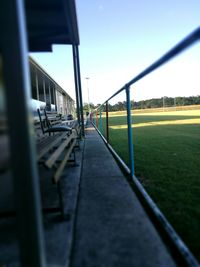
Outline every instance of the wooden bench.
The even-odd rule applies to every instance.
[[[42,163],[46,168],[50,169],[54,168],[55,170],[52,179],[54,183],[57,183],[59,180],[63,170],[73,151],[75,147],[76,143],[76,136],[74,132],[73,132],[69,135],[65,133],[62,133],[51,136],[47,136],[41,140],[37,140],[37,159],[38,163]],[[64,156],[62,160],[58,159],[64,154]]]
[[[63,200],[61,184],[61,180],[62,174],[66,166],[68,161],[73,161],[74,164],[76,164],[75,150],[76,141],[76,137],[73,131],[69,136],[67,133],[60,133],[46,137],[37,141],[37,160],[39,165],[39,169],[43,168],[43,174],[46,174],[50,172],[50,176],[53,182],[57,187],[57,191],[59,199],[59,209],[63,218],[65,218]],[[53,209],[53,211],[57,211],[58,209]],[[41,177],[42,180],[45,177]],[[51,209],[48,210],[51,211]]]
[[[52,174],[51,177],[54,184],[56,184],[59,198],[59,209],[61,212],[63,218],[65,218],[63,202],[61,183],[61,177],[65,167],[70,160],[76,165],[75,149],[77,142],[77,132],[70,127],[65,128],[61,127],[62,130],[57,126],[51,131],[40,130],[40,133],[37,134],[39,130],[38,125],[45,125],[45,118],[41,116],[40,121],[36,120],[35,125],[35,129],[37,138],[37,159],[39,166],[45,169],[45,172],[48,171]],[[55,130],[58,129],[58,131]]]
[[[48,199],[48,208],[43,207],[43,212],[61,212],[62,217],[66,219],[66,215],[64,212],[63,198],[61,185],[62,177],[63,172],[69,165],[72,166],[76,165],[75,149],[77,140],[77,135],[75,131],[55,132],[51,135],[47,134],[43,134],[40,126],[40,122],[38,118],[35,118],[35,128],[36,136],[35,140],[36,142],[36,158],[38,165],[41,183],[43,186],[43,192],[45,197],[50,193],[51,195]],[[0,147],[4,152],[0,157],[0,170],[1,182],[7,184],[11,183],[6,181],[11,181],[10,163],[9,142],[8,133],[0,133]],[[8,211],[0,211],[0,218],[16,216],[12,202],[8,206]],[[58,196],[59,206],[51,205],[54,201],[55,197],[52,202],[51,196],[56,196]],[[8,192],[4,195],[9,197],[13,195],[12,192],[12,188],[8,187]],[[51,180],[54,185],[55,183],[55,188],[49,192],[49,186],[51,184]],[[51,179],[49,182],[48,179]],[[50,190],[52,189],[50,186]],[[7,208],[5,205],[5,209]]]
[[[63,132],[72,131],[72,128],[66,125],[61,124],[60,121],[61,121],[57,115],[56,113],[52,113],[51,119],[49,119],[45,110],[41,111],[39,109],[37,110],[40,123],[41,129],[43,133],[43,134],[48,133],[50,135],[57,132]]]
[[[44,110],[44,114],[47,127],[52,130],[58,127],[59,128],[67,128],[71,129],[71,130],[76,132],[77,138],[77,145],[79,148],[79,142],[81,138],[81,128],[77,120],[67,120],[63,118],[61,114],[59,114],[55,111],[48,111]]]
[[[47,122],[49,125],[50,126],[56,125],[57,124],[61,124],[62,122],[62,114],[58,114],[57,111],[47,111],[45,108],[44,110],[45,118]]]

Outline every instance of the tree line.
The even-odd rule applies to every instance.
[[[200,96],[179,97],[165,97],[167,96],[160,98],[154,98],[146,100],[137,101],[131,100],[131,108],[134,109],[144,109],[155,108],[170,107],[179,106],[196,105],[200,104]],[[121,111],[126,110],[126,101],[120,101],[112,105],[110,104],[107,106],[109,107],[109,111]],[[91,110],[93,110],[99,106],[101,104],[95,105],[92,103],[90,103]],[[84,104],[84,110],[88,110],[88,104]],[[103,110],[105,111],[105,104]]]

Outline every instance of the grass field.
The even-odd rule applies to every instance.
[[[133,132],[134,144],[135,166],[136,175],[140,180],[147,191],[185,242],[199,261],[200,259],[200,187],[200,179],[199,175],[200,167],[200,110],[185,110],[183,111],[157,112],[149,113],[138,113],[133,116]],[[126,116],[123,114],[109,113],[109,121],[110,143],[118,153],[128,165],[127,133]]]

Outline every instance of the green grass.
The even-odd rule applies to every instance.
[[[144,114],[137,114],[133,116],[134,125],[133,129],[135,166],[136,175],[140,180],[147,191],[185,242],[197,258],[200,260],[200,229],[199,225],[200,219],[200,203],[199,199],[200,191],[200,180],[199,176],[200,166],[200,110],[191,111],[163,112]],[[126,116],[121,115],[117,116],[109,116],[110,143],[118,153],[124,161],[128,164],[127,134]]]

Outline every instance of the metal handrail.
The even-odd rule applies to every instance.
[[[172,48],[167,52],[160,58],[128,82],[120,89],[117,91],[102,104],[97,108],[96,107],[96,111],[101,110],[104,105],[106,105],[106,118],[107,136],[109,135],[108,126],[108,101],[120,93],[125,90],[126,92],[127,114],[128,135],[129,155],[129,160],[131,177],[135,176],[134,175],[134,165],[133,150],[133,146],[131,120],[131,115],[130,90],[130,86],[134,84],[157,69],[169,61],[190,46],[200,39],[200,27],[196,29],[185,38],[179,43]]]
[[[179,43],[172,48],[156,61],[140,73],[123,86],[122,88],[117,91],[102,104],[96,109],[98,109],[102,107],[107,102],[117,95],[128,87],[129,87],[143,78],[154,71],[155,70],[163,65],[183,51],[190,46],[200,39],[200,27],[199,27],[196,29]]]
[[[162,229],[167,235],[172,248],[176,250],[177,255],[181,257],[181,260],[184,266],[199,267],[198,263],[192,254],[182,241],[180,237],[176,233],[165,217],[147,193],[140,183],[136,178],[134,174],[133,142],[132,137],[131,109],[130,92],[130,86],[143,78],[157,69],[188,48],[193,44],[200,39],[200,26],[179,43],[176,45],[160,58],[136,76],[127,83],[120,89],[117,91],[95,110],[97,115],[100,109],[100,119],[102,118],[101,109],[105,107],[106,119],[106,136],[105,138],[99,130],[98,123],[98,114],[96,118],[97,123],[96,128],[99,133],[102,137],[105,142],[107,143],[108,147],[123,167],[126,172],[130,175],[134,183],[136,190],[146,205],[147,204],[149,210],[153,217],[157,222]],[[108,107],[108,101],[123,91],[124,89],[126,92],[127,114],[128,135],[129,153],[129,160],[130,166],[129,168],[115,151],[109,143],[109,138]],[[102,129],[102,122],[100,122],[101,127]]]

